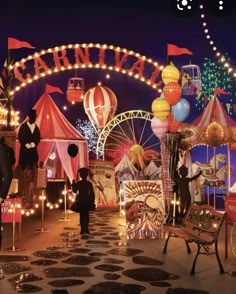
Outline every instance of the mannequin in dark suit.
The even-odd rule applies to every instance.
[[[33,108],[28,115],[29,119],[29,120],[22,124],[19,130],[18,137],[20,143],[19,164],[22,170],[24,170],[27,166],[32,169],[36,169],[38,162],[38,158],[37,145],[39,144],[40,140],[40,131],[38,127],[35,123],[36,117],[36,112]]]

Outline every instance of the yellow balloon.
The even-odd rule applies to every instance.
[[[167,65],[162,71],[162,79],[165,85],[166,84],[167,84],[171,82],[178,82],[180,76],[180,72],[179,72],[178,68],[177,68],[173,65]]]
[[[158,119],[163,120],[167,118],[170,112],[170,106],[168,102],[167,102],[165,98],[156,98],[152,103],[151,108],[153,113],[155,117],[160,118]]]

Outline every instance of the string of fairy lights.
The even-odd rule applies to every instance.
[[[43,191],[42,192],[40,196],[38,198],[39,202],[35,202],[34,205],[35,206],[28,209],[26,208],[22,208],[22,204],[17,202],[16,203],[12,202],[7,209],[7,212],[12,213],[14,212],[14,204],[16,209],[23,215],[26,216],[30,216],[34,214],[35,214],[36,210],[38,210],[41,206],[45,204],[46,207],[51,210],[55,209],[59,209],[65,200],[65,197],[67,197],[67,201],[73,202],[75,201],[75,197],[71,191],[65,188],[62,192],[62,197],[61,197],[54,203],[47,201],[47,197]],[[39,203],[40,201],[41,203],[41,204]],[[46,205],[45,203],[46,200]]]
[[[202,25],[205,36],[211,47],[216,57],[223,66],[223,67],[227,72],[231,74],[233,78],[236,78],[236,68],[226,59],[224,55],[217,47],[211,35],[210,36],[210,32],[207,21],[206,20],[206,15],[204,14],[204,10],[205,8],[203,4],[204,3],[200,3],[200,8],[201,12],[200,16],[202,20]]]
[[[4,126],[7,125],[7,118],[9,110],[6,107],[4,103],[0,102],[0,126]],[[17,111],[11,110],[11,117],[10,126],[11,126],[15,127],[19,125],[19,111]],[[2,99],[5,100],[5,99],[6,98]]]

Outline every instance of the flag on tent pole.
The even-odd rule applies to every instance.
[[[25,48],[23,47],[28,48],[33,48],[31,49],[36,48],[34,47],[30,44],[28,42],[19,40],[15,38],[8,38],[8,49],[14,49]]]
[[[214,95],[217,94],[229,94],[229,93],[224,91],[224,90],[219,88],[215,88],[214,91]]]
[[[49,84],[46,84],[45,88],[45,92],[48,93],[54,93],[55,92],[63,94],[63,91],[58,87],[53,86]]]
[[[168,44],[167,53],[168,56],[179,55],[185,54],[192,55],[193,53],[189,50],[186,48],[182,48],[175,46],[177,45],[172,44]]]

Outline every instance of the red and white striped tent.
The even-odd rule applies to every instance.
[[[56,105],[49,94],[45,90],[45,92],[36,103],[33,109],[35,109],[37,114],[36,123],[40,130],[41,136],[41,140],[38,146],[39,162],[41,161],[46,162],[52,150],[56,148],[56,153],[59,159],[59,170],[58,168],[59,173],[64,171],[70,182],[75,178],[78,168],[83,167],[89,167],[88,150],[88,146],[87,139],[80,134],[76,128],[72,125],[70,123],[61,112]],[[67,149],[70,144],[76,144],[79,150],[77,156],[73,158],[69,156]],[[18,163],[20,143],[17,138],[16,145],[16,167]],[[17,137],[20,126],[16,130]],[[60,167],[64,170],[59,172]],[[26,118],[22,123],[26,121],[29,118]],[[62,173],[59,177],[63,177]]]
[[[205,108],[202,114],[198,117],[190,124],[185,123],[181,125],[178,131],[181,132],[184,138],[181,142],[185,145],[191,147],[196,145],[203,144],[214,147],[217,147],[223,144],[230,143],[236,143],[236,137],[235,133],[236,127],[236,122],[229,116],[221,103],[215,95],[209,102]]]

